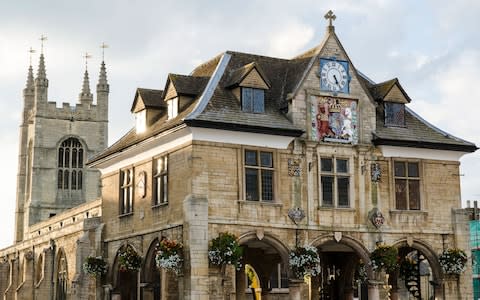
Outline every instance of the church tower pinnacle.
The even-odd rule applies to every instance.
[[[35,99],[36,109],[38,113],[39,105],[41,103],[46,103],[48,100],[48,80],[46,75],[46,71],[44,53],[43,48],[44,50],[44,42],[48,39],[43,34],[40,39],[41,41],[41,51],[37,73],[37,77],[35,79]]]
[[[92,104],[93,100],[93,96],[90,90],[89,80],[88,69],[88,59],[92,57],[91,56],[90,54],[86,52],[84,56],[85,60],[85,70],[83,80],[82,90],[80,94],[79,95],[79,99],[82,104],[87,104],[85,105],[89,106]]]

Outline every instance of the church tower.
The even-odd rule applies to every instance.
[[[22,241],[29,226],[47,219],[63,211],[88,201],[97,199],[100,195],[100,173],[94,169],[87,168],[85,164],[88,158],[106,148],[108,140],[108,100],[109,90],[105,64],[102,58],[97,88],[97,98],[95,104],[90,88],[88,69],[86,63],[81,92],[77,104],[72,106],[68,103],[63,103],[61,107],[48,99],[48,84],[43,47],[43,42],[46,38],[42,37],[42,45],[36,77],[34,78],[31,63],[28,70],[27,81],[23,94],[24,105],[20,130],[20,143],[17,182],[17,192],[15,229],[15,242]],[[90,58],[86,54],[85,59]]]

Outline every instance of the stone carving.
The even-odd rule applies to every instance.
[[[383,226],[385,219],[383,215],[379,209],[375,207],[369,213],[369,218],[372,223],[377,229]]]
[[[291,220],[296,224],[297,224],[302,220],[305,218],[305,213],[301,208],[297,207],[298,208],[293,208],[289,210],[288,215]]]
[[[301,176],[301,168],[300,163],[301,165],[301,159],[297,159],[288,159],[288,175],[292,177],[294,176],[296,177]]]
[[[381,169],[379,164],[377,163],[372,163],[371,166],[371,181],[374,182],[379,182],[381,179]]]

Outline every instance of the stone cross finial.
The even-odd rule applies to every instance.
[[[101,49],[102,47],[102,61],[104,61],[104,56],[105,48],[108,48],[109,46],[103,42],[102,43],[100,47]]]
[[[40,39],[41,41],[41,53],[43,54],[44,45],[44,41],[48,40],[47,39],[47,38],[46,36],[42,34]]]
[[[32,57],[33,53],[37,52],[35,51],[31,46],[28,52],[30,53],[29,60],[30,58],[30,67],[32,64]]]
[[[89,59],[93,56],[91,55],[87,52],[85,52],[85,54],[81,57],[85,58],[85,67],[87,70],[88,60]]]
[[[333,22],[336,18],[336,17],[333,12],[334,11],[330,10],[325,14],[324,18],[328,20],[329,20],[329,26],[333,26]]]

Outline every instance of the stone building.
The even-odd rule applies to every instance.
[[[409,108],[410,98],[397,79],[375,83],[356,69],[339,40],[332,25],[333,15],[329,13],[325,37],[318,46],[291,59],[284,59],[227,51],[198,66],[188,75],[169,74],[163,90],[137,88],[131,109],[136,118],[136,125],[119,140],[90,160],[88,165],[101,171],[101,199],[84,204],[29,227],[29,235],[24,241],[0,252],[6,262],[0,265],[3,274],[0,289],[9,300],[19,291],[41,291],[58,299],[223,299],[252,299],[245,270],[252,270],[262,299],[381,299],[388,293],[387,278],[392,299],[472,299],[471,267],[458,277],[444,276],[437,255],[446,248],[469,248],[468,214],[460,208],[459,158],[478,149],[474,144],[453,136],[428,123]],[[370,253],[381,244],[396,246],[400,254],[415,261],[415,278],[405,283],[397,271],[385,276],[371,270]],[[237,271],[232,267],[220,268],[209,263],[208,244],[222,232],[232,232],[243,249],[242,267]],[[289,265],[289,251],[304,245],[314,246],[320,254],[321,274],[305,281],[296,279]],[[183,273],[177,276],[155,266],[156,245],[164,238],[181,241],[183,245]],[[95,280],[85,275],[80,266],[88,255],[101,255],[109,265],[105,278]],[[128,248],[143,258],[138,272],[122,272],[122,256]],[[69,251],[59,250],[59,245],[69,244]],[[36,281],[50,275],[51,281]],[[37,272],[40,259],[43,271]],[[40,256],[33,249],[42,248]]]

